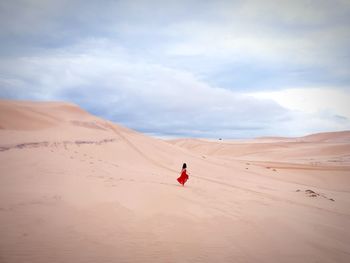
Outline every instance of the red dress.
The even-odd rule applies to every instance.
[[[178,179],[177,177],[177,181],[181,184],[184,185],[188,179],[189,178],[186,172],[186,169],[183,169],[181,173],[181,175]]]

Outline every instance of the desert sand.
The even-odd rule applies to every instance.
[[[262,138],[244,141],[222,141],[191,139],[163,140],[155,139],[92,115],[73,104],[58,102],[30,102],[1,100],[0,108],[0,262],[12,263],[27,262],[189,262],[350,262],[350,131],[316,134],[298,138]],[[177,181],[183,161],[187,163],[190,179],[183,188]]]

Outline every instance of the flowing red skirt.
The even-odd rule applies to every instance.
[[[184,185],[188,179],[188,174],[187,176],[186,171],[183,171],[180,177],[178,179],[177,177],[177,181],[181,184]]]

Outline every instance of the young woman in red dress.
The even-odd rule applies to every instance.
[[[189,178],[186,172],[186,171],[187,166],[185,162],[182,167],[181,176],[178,178],[177,179],[178,182],[184,186],[184,185]]]

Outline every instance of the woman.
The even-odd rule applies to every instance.
[[[189,178],[186,172],[186,169],[187,167],[185,162],[182,167],[181,176],[178,178],[177,179],[178,182],[184,186],[184,185]]]

